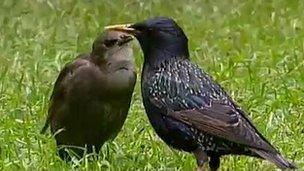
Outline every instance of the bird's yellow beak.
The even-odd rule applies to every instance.
[[[105,27],[105,31],[106,30],[118,31],[123,32],[134,36],[139,32],[133,28],[129,27],[133,24],[121,24],[117,25],[110,25]]]

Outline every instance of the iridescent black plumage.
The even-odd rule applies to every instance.
[[[210,158],[209,165],[212,170],[216,170],[219,166],[220,162],[220,156],[227,154],[242,154],[252,156],[261,157],[273,162],[279,167],[283,169],[290,168],[295,168],[292,164],[285,160],[279,153],[258,131],[244,112],[238,107],[224,90],[196,65],[190,62],[188,50],[187,38],[182,30],[172,19],[166,18],[153,18],[140,23],[137,23],[129,27],[135,29],[134,33],[139,42],[144,53],[144,64],[142,76],[142,91],[143,101],[146,112],[153,127],[159,136],[169,145],[178,149],[194,153],[200,167]]]

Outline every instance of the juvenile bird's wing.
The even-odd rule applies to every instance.
[[[68,65],[64,67],[60,73],[55,83],[54,88],[52,94],[50,98],[50,103],[49,107],[48,114],[46,121],[43,128],[42,127],[41,133],[44,134],[48,128],[51,121],[56,112],[56,111],[62,103],[62,102],[64,99],[65,85],[64,83],[66,79],[67,75],[70,71],[71,69],[69,65]]]
[[[174,61],[165,67],[160,67],[157,73],[147,81],[149,85],[144,87],[150,87],[147,91],[150,102],[159,108],[165,114],[188,125],[192,126],[201,131],[210,135],[219,137],[236,143],[241,144],[255,148],[274,152],[275,150],[257,130],[243,111],[236,106],[232,100],[220,86],[216,83],[196,65],[192,64],[188,60]]]
[[[73,71],[82,66],[85,65],[84,58],[86,56],[82,55],[77,58],[75,62],[66,64],[64,68],[61,71],[55,83],[52,94],[50,98],[50,102],[48,111],[48,115],[43,128],[42,129],[40,133],[43,134],[45,133],[48,128],[51,121],[56,114],[58,110],[64,103],[65,97],[66,92],[69,80],[71,77],[73,73]]]

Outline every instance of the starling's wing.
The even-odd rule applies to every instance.
[[[50,103],[49,107],[48,114],[45,124],[40,133],[43,134],[45,133],[48,128],[51,121],[56,114],[58,109],[60,109],[60,106],[64,104],[66,89],[67,89],[67,85],[72,74],[74,70],[75,70],[86,63],[82,62],[86,59],[83,58],[86,56],[83,55],[79,56],[75,62],[67,64],[66,65],[61,71],[55,83],[52,94],[50,98]]]
[[[208,75],[198,68],[198,66],[191,64],[189,61],[185,60],[173,63],[167,67],[161,69],[150,80],[150,87],[155,87],[147,92],[149,92],[150,102],[159,108],[169,116],[194,127],[207,134],[218,137],[240,144],[269,151],[276,151],[257,130],[246,115],[234,103],[221,87],[211,79]]]
[[[185,110],[181,111],[171,112],[168,115],[178,120],[193,126],[198,129],[207,133],[208,134],[226,139],[227,140],[240,144],[246,145],[254,148],[266,150],[275,152],[274,148],[262,137],[258,134],[254,128],[246,121],[238,116],[237,112],[232,110],[227,106],[221,106],[217,104],[211,104],[215,106],[209,108],[194,110]]]

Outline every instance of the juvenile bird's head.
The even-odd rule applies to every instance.
[[[153,62],[152,63],[173,57],[177,58],[188,58],[189,55],[188,50],[188,41],[186,36],[182,29],[178,25],[173,19],[164,17],[155,17],[157,18],[152,18],[138,23],[126,25],[116,25],[107,27],[107,29],[120,31],[131,34],[135,36],[139,42],[144,53],[145,61],[149,61],[149,63]]]
[[[118,56],[124,57],[129,56],[128,54],[130,50],[132,51],[131,47],[129,43],[134,38],[129,34],[117,31],[113,31],[107,30],[109,31],[105,31],[98,36],[95,40],[92,47],[92,54],[97,57],[99,58],[108,59],[112,57],[113,56]]]
[[[107,89],[109,93],[113,95],[115,93],[119,94],[123,97],[123,93],[129,93],[133,90],[136,78],[136,72],[135,67],[132,47],[130,42],[135,37],[127,33],[111,30],[106,30],[97,37],[93,44],[91,53],[90,57],[93,63],[98,66],[105,79],[102,83],[104,89]]]

